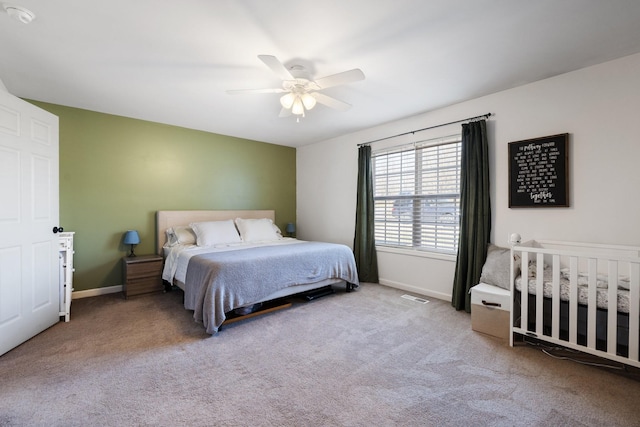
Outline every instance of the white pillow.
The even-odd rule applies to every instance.
[[[176,226],[167,230],[168,241],[170,246],[177,244],[181,244],[190,245],[196,244],[196,236],[192,228],[187,226]]]
[[[228,220],[224,221],[215,221],[191,223],[190,226],[193,230],[196,236],[197,246],[208,246],[224,244],[240,243],[241,239],[235,226],[233,220]]]
[[[236,224],[242,239],[245,242],[270,241],[282,239],[281,235],[279,232],[279,228],[273,224],[272,220],[267,218],[257,219],[248,219],[236,218]]]

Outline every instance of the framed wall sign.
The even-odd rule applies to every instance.
[[[569,207],[568,146],[568,133],[508,143],[509,169],[509,208],[528,207]]]

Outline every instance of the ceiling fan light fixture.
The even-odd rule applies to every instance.
[[[309,110],[313,109],[316,104],[316,100],[315,97],[308,93],[304,93],[301,97],[302,101],[303,104],[306,109]]]
[[[295,98],[294,94],[290,92],[280,97],[280,102],[283,108],[287,109],[291,109],[293,105]]]
[[[282,107],[278,117],[287,117],[293,114],[298,122],[301,117],[305,118],[305,112],[314,108],[317,103],[341,111],[347,111],[351,105],[324,94],[322,90],[336,86],[364,80],[364,73],[358,68],[327,76],[314,80],[304,66],[296,65],[287,68],[273,55],[258,55],[258,58],[282,80],[281,88],[250,89],[240,90],[227,90],[227,94],[264,93],[276,93],[281,94],[279,100]]]

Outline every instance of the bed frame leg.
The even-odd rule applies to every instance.
[[[352,290],[356,288],[355,287],[352,283],[346,282],[346,292],[348,293],[352,291]]]

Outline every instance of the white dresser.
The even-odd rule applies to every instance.
[[[59,314],[62,319],[63,316],[66,323],[70,320],[70,311],[73,287],[73,278],[74,266],[73,268],[74,251],[73,246],[74,232],[63,232],[59,234],[60,238],[59,245],[60,273],[60,285]]]

